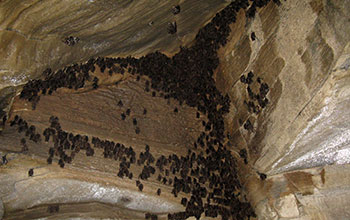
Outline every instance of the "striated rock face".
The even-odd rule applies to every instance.
[[[190,43],[201,26],[213,17],[217,11],[223,8],[228,3],[224,0],[204,1],[181,1],[182,12],[175,16],[172,12],[172,7],[180,2],[172,1],[161,1],[157,0],[141,1],[124,0],[120,1],[106,0],[107,1],[81,0],[72,2],[60,1],[32,1],[0,1],[0,37],[1,41],[0,52],[0,57],[2,61],[0,65],[0,89],[9,86],[15,86],[25,83],[28,79],[38,77],[45,68],[57,69],[78,61],[84,61],[94,56],[140,56],[157,50],[172,54],[178,50],[180,45],[184,46]],[[176,35],[167,34],[168,22],[177,22],[178,29]],[[63,42],[68,36],[79,37],[79,42],[73,46],[69,46]]]
[[[261,219],[348,219],[349,215],[345,207],[350,205],[347,199],[349,185],[342,181],[348,171],[345,165],[349,163],[350,123],[349,56],[349,3],[341,1],[285,1],[279,8],[272,4],[262,9],[253,20],[248,21],[243,17],[230,27],[234,30],[231,36],[230,45],[222,49],[221,69],[217,72],[217,82],[222,92],[228,92],[232,101],[231,114],[227,116],[227,127],[231,131],[233,143],[249,152],[250,169],[267,174],[268,178],[265,182],[258,181],[258,175],[250,176],[242,171],[247,180],[247,189],[258,210]],[[269,91],[267,95],[268,105],[262,110],[258,97],[264,89],[263,82],[268,85]],[[255,74],[250,85],[242,83],[240,79],[241,75],[247,76],[250,71]],[[256,36],[254,42],[251,37],[253,31]],[[248,119],[251,125],[247,126]]]
[[[350,135],[350,2],[334,0],[330,1],[322,0],[292,1],[282,1],[280,6],[272,2],[257,11],[254,18],[248,18],[243,10],[238,11],[235,23],[230,24],[231,31],[226,45],[218,50],[219,64],[213,75],[218,90],[224,95],[228,94],[231,101],[229,113],[224,116],[225,130],[229,138],[225,142],[237,159],[241,184],[243,188],[241,201],[245,196],[253,207],[259,219],[350,219],[349,185]],[[203,130],[201,122],[208,119],[202,115],[197,119],[195,109],[174,101],[167,103],[157,92],[156,99],[142,89],[147,77],[142,77],[139,83],[133,75],[106,77],[99,71],[94,74],[100,78],[100,89],[94,90],[90,87],[76,91],[60,89],[51,96],[42,96],[34,111],[30,103],[14,96],[21,88],[15,86],[23,84],[29,79],[40,77],[43,70],[49,67],[56,70],[72,63],[85,61],[94,56],[124,57],[128,55],[138,57],[158,50],[169,56],[174,55],[180,46],[192,45],[197,31],[228,3],[224,1],[151,1],[0,1],[0,89],[0,107],[8,112],[11,120],[17,113],[41,130],[48,126],[48,120],[51,115],[59,116],[62,128],[74,133],[85,134],[118,141],[134,146],[137,153],[143,151],[145,142],[150,143],[154,156],[173,153],[183,156],[188,152],[187,144],[192,143]],[[52,214],[52,219],[66,219],[77,217],[76,210],[81,210],[79,218],[103,218],[144,219],[144,212],[154,212],[166,220],[166,214],[185,210],[180,203],[183,194],[176,199],[171,193],[171,188],[158,183],[156,177],[144,182],[144,191],[139,193],[134,180],[116,178],[116,168],[120,163],[104,159],[102,151],[96,150],[96,157],[90,158],[79,154],[72,164],[61,170],[57,165],[47,166],[46,159],[50,144],[28,143],[29,152],[21,154],[20,134],[16,133],[15,128],[6,125],[0,136],[0,152],[7,155],[8,163],[0,166],[0,215],[8,219],[38,219],[48,215],[48,204],[60,204],[60,212]],[[121,98],[126,106],[133,106],[132,116],[137,117],[141,132],[137,135],[131,117],[126,124],[119,116],[127,110],[116,106]],[[177,32],[174,36],[167,33],[168,22],[177,21]],[[76,44],[69,46],[63,41],[70,36],[79,38]],[[171,11],[173,4],[181,4],[181,12],[175,16]],[[34,178],[28,177],[28,168],[35,168]],[[162,190],[161,197],[155,195],[158,188]],[[135,167],[131,167],[132,172],[140,171]],[[143,108],[149,111],[143,116]]]

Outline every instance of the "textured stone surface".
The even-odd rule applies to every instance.
[[[42,1],[32,0],[24,1],[0,1],[0,57],[2,61],[0,65],[0,89],[25,83],[29,78],[38,77],[45,68],[57,69],[75,62],[84,61],[93,56],[109,56],[113,55],[122,56],[141,56],[153,51],[158,50],[171,54],[179,50],[179,46],[190,44],[200,27],[214,16],[217,11],[223,8],[228,3],[224,0],[204,1],[161,1],[157,0],[141,1],[124,0],[120,1],[107,0],[103,1],[97,1],[81,0],[72,2],[66,1]],[[79,37],[80,41],[71,48],[62,42],[64,38],[70,36]],[[175,35],[167,34],[168,22],[177,21],[178,31]],[[182,12],[175,16],[171,13],[171,7],[181,2]]]
[[[1,135],[3,156],[6,152],[9,163],[0,167],[1,179],[1,185],[8,186],[0,188],[6,211],[5,219],[32,218],[38,218],[48,215],[40,212],[46,204],[75,204],[78,208],[80,203],[92,203],[91,206],[97,203],[97,212],[93,215],[87,210],[84,216],[99,216],[103,217],[124,216],[130,219],[143,219],[145,212],[159,213],[161,218],[163,213],[183,211],[184,207],[180,205],[181,198],[187,195],[180,193],[176,199],[171,193],[171,186],[160,184],[157,180],[158,172],[147,180],[142,181],[144,188],[141,194],[134,182],[142,170],[134,163],[129,170],[134,176],[133,181],[127,178],[121,179],[116,176],[120,161],[112,159],[104,159],[103,149],[95,149],[95,156],[90,158],[81,153],[77,154],[72,164],[66,164],[64,169],[59,168],[57,159],[52,160],[54,165],[47,165],[48,150],[52,146],[52,142],[45,142],[35,143],[28,140],[29,151],[23,156],[20,152],[22,147],[19,141],[25,134],[18,134],[15,127],[7,127]],[[98,90],[94,90],[90,87],[73,92],[67,89],[60,89],[52,95],[42,97],[35,110],[31,109],[31,104],[16,97],[11,109],[11,114],[26,118],[28,123],[35,125],[37,130],[42,131],[50,125],[49,120],[51,114],[59,117],[62,129],[69,132],[94,136],[118,143],[122,143],[127,147],[132,146],[138,156],[145,148],[145,143],[151,146],[151,153],[156,159],[161,155],[169,155],[175,153],[179,156],[185,155],[188,149],[186,144],[194,142],[198,135],[202,131],[201,124],[202,117],[194,120],[197,111],[193,108],[181,106],[174,100],[169,101],[159,97],[154,97],[149,93],[144,92],[145,77],[141,77],[140,81],[136,81],[136,77],[124,73],[123,78],[115,76],[118,85],[112,84],[106,79],[99,77],[105,84],[100,86]],[[56,217],[69,219],[78,215],[73,209],[63,208]],[[120,116],[131,105],[131,114],[123,121]],[[132,122],[132,118],[137,118],[140,134],[135,134],[135,127]],[[29,168],[34,168],[34,178],[28,177]],[[161,196],[157,196],[156,192],[159,187],[162,191]],[[117,106],[121,99],[124,107]],[[102,211],[108,207],[115,207],[108,211]],[[174,107],[178,107],[178,113],[174,112]],[[142,114],[145,107],[148,114]],[[82,208],[88,210],[89,205]]]
[[[231,112],[226,118],[227,126],[232,135],[233,146],[238,151],[245,148],[249,150],[249,161],[251,168],[241,169],[242,176],[247,178],[247,188],[250,196],[258,211],[259,219],[282,219],[286,217],[296,219],[349,219],[346,209],[339,208],[348,206],[346,199],[348,183],[340,181],[339,186],[344,196],[339,197],[336,189],[328,185],[320,192],[314,178],[328,182],[324,175],[318,178],[313,175],[306,175],[304,171],[298,172],[292,171],[315,167],[322,167],[327,164],[335,166],[338,171],[331,169],[326,172],[336,181],[342,170],[347,168],[334,165],[349,163],[350,130],[349,111],[350,104],[349,57],[349,15],[345,12],[350,9],[350,3],[341,1],[285,1],[280,7],[270,4],[261,10],[253,20],[246,20],[242,14],[232,26],[229,45],[221,50],[221,64],[216,76],[220,90],[229,94],[232,101]],[[240,83],[240,77],[243,73],[245,77],[250,70],[254,73],[254,82],[249,86],[255,94],[260,88],[257,77],[269,85],[270,90],[268,94],[269,103],[266,108],[257,113],[249,112],[243,101],[250,101],[246,84]],[[275,207],[285,198],[296,198],[296,202],[287,209],[288,203]],[[266,173],[271,179],[267,182],[259,180],[255,171]],[[243,125],[249,119],[254,128],[248,132]],[[253,42],[249,37],[253,31],[257,37]],[[286,179],[281,179],[278,174],[286,172]],[[326,203],[330,208],[323,208]],[[330,193],[335,189],[335,195]]]
[[[220,64],[215,73],[215,79],[220,92],[229,94],[231,101],[231,109],[225,120],[227,130],[230,134],[232,149],[238,153],[241,149],[248,149],[248,166],[237,156],[240,167],[240,173],[247,196],[255,208],[259,219],[291,219],[295,220],[318,219],[350,219],[349,189],[350,127],[350,16],[350,1],[324,0],[292,1],[286,0],[278,7],[273,3],[258,11],[254,19],[247,19],[241,10],[238,14],[237,21],[230,26],[232,30],[227,45],[219,50]],[[83,60],[96,55],[124,56],[129,55],[139,56],[158,49],[172,55],[180,45],[189,45],[198,29],[226,4],[223,0],[209,3],[184,1],[188,6],[179,15],[173,16],[169,11],[173,3],[169,1],[162,2],[156,1],[124,1],[117,5],[110,1],[106,5],[96,1],[56,2],[52,8],[41,2],[29,1],[19,3],[15,1],[2,1],[0,5],[0,29],[0,39],[4,42],[0,46],[0,55],[4,61],[0,67],[1,87],[22,84],[28,78],[38,76],[45,67],[56,69],[70,63]],[[107,84],[100,92],[88,91],[95,99],[87,99],[83,93],[70,94],[63,90],[51,97],[45,97],[37,106],[42,115],[32,114],[29,105],[16,99],[11,111],[25,115],[40,127],[46,124],[50,112],[56,111],[62,119],[63,127],[76,127],[78,131],[107,137],[112,134],[123,141],[138,145],[138,137],[132,131],[132,126],[127,125],[119,130],[98,121],[97,109],[89,109],[93,100],[102,105],[115,105],[117,97],[111,97],[109,92],[114,89]],[[162,151],[168,152],[173,143],[183,144],[191,140],[196,132],[197,122],[192,120],[194,111],[189,108],[181,110],[177,119],[172,117],[173,102],[168,107],[164,100],[137,102],[140,98],[149,100],[132,78],[122,83],[121,94],[130,97],[129,101],[140,107],[145,103],[158,114],[159,121],[166,120],[170,124],[179,128],[173,132],[169,126],[161,127],[162,133],[156,133],[160,126],[154,118],[142,120],[145,127],[141,129],[141,138],[150,141]],[[249,87],[257,94],[260,87],[257,77],[269,85],[268,104],[264,109],[259,108],[257,113],[249,112],[244,101],[249,101],[247,85],[240,82],[241,74],[247,75],[250,70],[254,73],[254,81]],[[11,173],[1,170],[3,177],[1,195],[11,195],[13,181],[22,181],[20,175],[10,166]],[[19,149],[19,141],[12,141],[14,133],[8,130],[1,138],[8,144],[1,149],[8,152]],[[166,23],[175,19],[178,23],[179,30],[177,36],[166,35]],[[82,39],[75,47],[69,47],[61,42],[62,38],[69,35],[78,36]],[[98,172],[112,173],[107,164],[99,163],[98,157],[90,162]],[[13,216],[35,216],[35,212],[44,212],[45,207],[36,206],[32,211],[13,212]],[[42,166],[48,145],[32,153]],[[72,173],[88,169],[83,158],[77,158],[76,165],[79,171],[67,169]],[[118,119],[113,119],[110,109],[106,108],[102,111],[107,122],[118,123]],[[33,166],[30,157],[23,156],[23,170]],[[11,96],[15,91],[12,86],[2,91],[2,97]],[[97,204],[101,213],[124,212],[119,210],[105,212],[106,206]],[[244,124],[248,119],[252,124],[253,130],[244,130]],[[73,106],[72,116],[63,114],[81,99],[80,105]],[[28,21],[47,10],[47,14],[34,22]],[[256,171],[267,174],[267,180],[261,181]],[[129,188],[128,182],[120,181],[115,186]],[[146,192],[154,187],[151,180],[145,187]],[[173,198],[165,193],[163,199],[171,203]],[[82,110],[88,118],[83,122],[79,114]],[[134,213],[125,213],[133,219],[141,218]],[[14,198],[6,197],[5,210],[9,202]],[[252,31],[256,36],[255,42],[250,38]],[[143,130],[150,130],[149,135],[144,135]],[[19,5],[15,10],[11,10],[15,4]],[[19,159],[14,156],[13,164]],[[67,213],[73,212],[67,206]],[[50,172],[42,168],[43,173]],[[80,208],[89,208],[89,204]],[[70,13],[77,15],[65,16]]]

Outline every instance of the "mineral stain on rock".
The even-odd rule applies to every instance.
[[[305,82],[308,87],[312,91],[314,90],[325,80],[329,73],[330,67],[334,60],[334,55],[333,51],[325,41],[322,36],[322,34],[318,27],[315,27],[310,33],[307,38],[308,44],[307,48],[301,57],[306,69]],[[317,69],[313,69],[314,66]]]

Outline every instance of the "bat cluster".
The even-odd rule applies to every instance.
[[[223,96],[216,87],[213,75],[219,64],[217,50],[221,47],[226,45],[228,37],[231,31],[229,25],[235,21],[237,12],[241,9],[246,10],[247,17],[254,17],[257,8],[267,5],[269,0],[254,1],[250,5],[248,0],[233,1],[215,16],[210,22],[200,29],[192,46],[188,47],[181,47],[179,52],[171,58],[159,52],[153,52],[137,59],[132,57],[120,58],[91,58],[88,62],[81,64],[74,64],[64,69],[53,72],[49,69],[45,70],[43,74],[45,78],[31,81],[26,84],[19,97],[33,103],[33,110],[40,99],[40,95],[50,95],[59,88],[79,89],[85,87],[89,81],[94,89],[98,89],[98,78],[90,75],[98,67],[102,73],[108,73],[108,75],[129,73],[136,76],[138,82],[142,76],[146,76],[151,80],[145,82],[145,93],[150,92],[154,96],[158,94],[165,99],[174,99],[178,101],[180,106],[184,104],[197,109],[196,119],[206,115],[207,120],[202,121],[203,131],[190,148],[198,149],[200,154],[189,149],[186,156],[179,156],[175,154],[156,158],[152,155],[150,146],[146,145],[145,150],[137,156],[132,146],[127,147],[122,144],[107,140],[100,140],[97,136],[90,139],[87,135],[73,134],[62,130],[57,117],[50,117],[51,125],[44,132],[45,141],[52,139],[54,145],[49,151],[48,163],[50,164],[55,156],[59,157],[59,165],[63,168],[65,163],[71,163],[75,154],[84,149],[86,156],[94,156],[96,148],[103,149],[103,158],[121,161],[117,173],[118,177],[132,179],[137,177],[136,185],[141,192],[145,188],[140,180],[146,180],[155,176],[160,183],[172,186],[172,194],[176,197],[186,194],[181,200],[181,204],[186,207],[184,212],[168,214],[168,219],[185,219],[192,216],[199,220],[201,215],[215,218],[220,215],[222,219],[245,219],[255,215],[252,206],[240,198],[241,185],[238,178],[236,160],[229,149],[224,144],[228,137],[225,133],[224,116],[229,112],[230,100],[228,95]],[[266,96],[269,91],[267,83],[262,83],[259,77],[257,81],[260,85],[259,94],[255,94],[249,86],[253,81],[254,74],[250,71],[247,76],[242,76],[240,80],[247,85],[247,92],[251,101],[256,101],[261,108],[265,108],[268,103]],[[13,123],[19,126],[19,130],[26,131],[33,141],[37,140],[35,130],[16,117]],[[131,165],[140,167],[141,172],[137,175],[133,175],[129,170]],[[168,32],[172,34],[176,33],[177,27],[175,22],[169,25]],[[132,119],[136,134],[140,133],[137,118]],[[130,116],[131,108],[120,114],[123,120]],[[248,119],[244,124],[244,128],[248,130],[253,128],[251,123]],[[179,14],[180,6],[175,6],[172,10],[173,14]],[[146,219],[157,219],[156,215],[146,213]],[[239,155],[247,161],[247,152],[241,151]],[[117,107],[124,107],[124,102],[120,101]],[[257,110],[247,102],[253,112]],[[156,194],[160,195],[162,190],[158,189]],[[178,108],[174,108],[174,113],[178,113]],[[143,109],[143,115],[147,114],[147,110]],[[273,1],[279,5],[278,0]],[[263,180],[265,175],[260,175]]]
[[[73,46],[79,42],[81,40],[77,37],[76,37],[71,36],[67,37],[63,39],[63,43],[64,43],[69,46]]]

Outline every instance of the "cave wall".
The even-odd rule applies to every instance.
[[[344,114],[340,109],[347,106],[347,76],[348,34],[347,25],[341,31],[330,23],[328,17],[339,16],[339,21],[348,15],[344,14],[348,5],[340,6],[337,13],[330,3],[319,2],[319,11],[314,11],[312,2],[295,3],[285,2],[280,8],[272,4],[260,11],[253,21],[247,21],[242,15],[236,23],[232,25],[233,32],[230,47],[222,49],[222,63],[218,72],[217,81],[222,91],[229,93],[233,104],[232,113],[226,118],[233,137],[243,140],[251,153],[250,155],[256,169],[262,172],[273,174],[293,169],[310,167],[312,164],[285,166],[308,152],[325,148],[325,141],[318,138],[327,135],[311,133],[310,127],[319,125],[309,123],[317,117],[325,106],[329,106],[328,102],[332,102]],[[254,73],[253,81],[249,86],[254,94],[259,94],[260,85],[257,81],[258,77],[269,86],[269,103],[266,108],[261,108],[257,100],[249,97],[248,86],[240,81],[241,74],[246,76],[250,70]],[[244,101],[253,101],[259,112],[250,111]],[[254,128],[249,131],[242,126],[249,118]],[[303,134],[310,131],[309,136],[317,137],[319,143]],[[252,41],[249,36],[254,31],[257,40]],[[340,122],[336,122],[332,117],[331,122],[347,124],[346,118]],[[305,22],[299,20],[300,16],[304,18]],[[328,114],[332,114],[335,109],[331,109]],[[323,123],[322,127],[331,127]],[[335,127],[343,127],[339,124]],[[301,153],[296,154],[293,150]]]
[[[243,11],[240,12],[235,23],[230,26],[232,30],[227,45],[219,50],[220,64],[215,74],[216,83],[221,92],[230,96],[231,102],[230,112],[225,119],[226,127],[230,134],[232,148],[238,155],[241,149],[248,149],[248,165],[244,164],[243,159],[237,159],[241,167],[241,177],[247,192],[247,196],[254,206],[260,219],[348,219],[350,203],[346,199],[349,193],[348,175],[349,151],[349,102],[350,87],[349,68],[350,64],[349,17],[350,3],[346,1],[310,0],[308,1],[283,1],[279,7],[272,3],[258,11],[254,19],[248,19]],[[208,2],[184,1],[188,9],[175,16],[168,12],[174,2],[146,1],[121,1],[117,3],[106,0],[104,4],[93,1],[83,1],[72,4],[60,1],[55,2],[25,1],[2,1],[0,5],[2,12],[0,38],[5,43],[1,44],[0,55],[5,62],[0,63],[1,88],[9,87],[2,93],[11,94],[16,92],[13,87],[24,83],[30,78],[39,76],[46,67],[56,69],[78,61],[83,61],[93,56],[124,56],[128,55],[139,56],[158,49],[170,55],[177,51],[180,45],[189,45],[199,28],[227,3],[223,1]],[[241,75],[247,75],[251,70],[254,74],[253,81],[250,86],[254,94],[258,94],[262,83],[266,83],[270,89],[267,95],[268,103],[265,108],[257,107],[257,112],[250,110],[244,102],[252,101],[256,107],[259,103],[248,95],[247,84],[240,82]],[[178,22],[178,34],[174,37],[166,33],[167,23],[174,20]],[[63,37],[70,36],[79,36],[80,40],[77,45],[70,47],[61,42]],[[267,179],[262,182],[257,172],[267,174]],[[251,127],[244,128],[248,119],[251,123]],[[256,36],[253,42],[251,35],[253,31]],[[259,76],[261,83],[256,80]],[[38,16],[45,12],[45,16]]]
[[[279,8],[272,3],[260,10],[253,20],[247,20],[242,14],[231,27],[233,31],[230,36],[230,44],[221,50],[222,61],[216,76],[217,83],[222,92],[229,94],[232,101],[231,112],[226,117],[227,128],[230,132],[234,149],[239,153],[241,149],[247,149],[249,165],[242,169],[242,175],[246,180],[247,189],[259,212],[260,219],[345,219],[349,217],[347,210],[350,204],[347,200],[349,185],[341,179],[347,178],[347,165],[349,161],[349,116],[350,98],[349,81],[349,16],[347,12],[350,8],[349,2],[341,1],[285,1]],[[254,73],[253,81],[249,86],[254,95],[259,95],[262,82],[269,86],[267,107],[262,108],[256,98],[249,96],[248,85],[240,80],[241,75],[247,76],[250,71]],[[267,181],[260,181],[259,173],[267,174]],[[249,101],[253,102],[256,109],[247,105]],[[342,171],[345,175],[339,178],[339,182],[335,181]],[[256,39],[252,41],[251,32],[255,33]],[[241,158],[242,167],[246,166]],[[246,126],[249,119],[251,126]]]
[[[37,77],[47,68],[58,69],[75,62],[82,62],[97,56],[134,56],[138,57],[157,50],[170,54],[178,51],[180,45],[184,46],[190,44],[200,27],[211,19],[215,13],[227,5],[225,0],[203,1],[161,1],[157,0],[143,1],[122,0],[118,1],[108,0],[104,1],[82,0],[72,2],[66,1],[39,1],[35,0],[25,1],[10,1],[0,1],[0,57],[2,61],[0,65],[0,89],[10,86],[15,86],[23,84],[29,79]],[[168,22],[177,22],[178,30],[176,35],[167,34]],[[79,37],[79,41],[75,46],[69,46],[62,42],[68,36]],[[172,7],[181,2],[182,8],[181,13],[176,15],[172,14]]]

